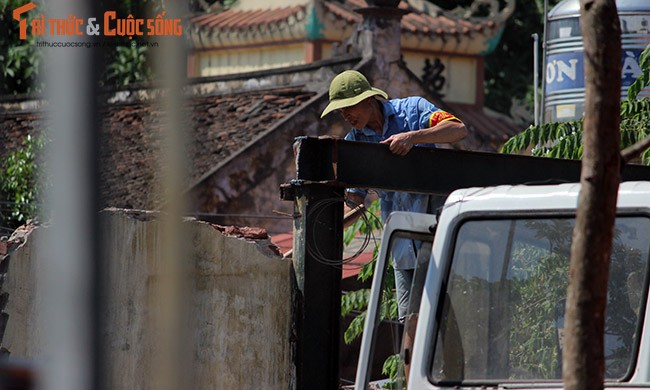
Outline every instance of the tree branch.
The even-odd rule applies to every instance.
[[[646,150],[650,147],[650,134],[643,139],[628,147],[621,151],[621,157],[622,163],[627,163],[631,160],[639,156]]]

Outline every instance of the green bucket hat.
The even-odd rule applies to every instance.
[[[334,110],[352,106],[371,96],[379,95],[388,100],[388,95],[382,90],[372,87],[364,75],[357,71],[351,70],[347,70],[337,75],[331,82],[329,92],[329,98],[330,102],[321,114],[321,118]]]

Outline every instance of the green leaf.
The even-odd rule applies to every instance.
[[[366,310],[370,294],[370,289],[360,289],[362,290],[351,291],[346,293],[342,296],[341,305],[341,312],[342,316],[346,316],[353,310],[359,310],[357,311]]]
[[[36,216],[38,209],[35,204],[42,192],[41,184],[37,179],[37,175],[40,169],[40,152],[46,144],[45,137],[33,137],[29,134],[23,141],[21,147],[9,153],[5,160],[0,166],[0,194],[2,198],[12,203],[8,205],[10,217],[4,217],[2,222],[4,226],[16,227],[23,223],[27,220]]]
[[[360,314],[352,320],[350,324],[344,333],[344,340],[346,344],[350,344],[353,341],[363,333],[363,328],[367,312],[364,312]]]

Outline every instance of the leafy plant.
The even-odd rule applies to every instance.
[[[153,78],[153,74],[149,59],[150,52],[146,46],[141,46],[134,40],[132,41],[123,41],[124,44],[113,47],[108,51],[104,55],[107,65],[102,78],[105,85],[113,84],[111,85],[124,86],[134,83],[147,82]],[[152,17],[164,11],[164,2],[161,0],[130,0],[126,1],[104,0],[100,2],[99,8],[104,9],[116,10],[119,18],[126,18],[129,14],[138,17]]]
[[[361,289],[355,291],[351,291],[342,296],[341,305],[342,317],[354,311],[360,312],[353,319],[344,332],[344,340],[348,345],[362,334],[367,312],[367,308],[371,289]],[[360,218],[344,231],[344,242],[347,247],[358,234],[369,235],[382,228],[381,221],[376,216],[380,211],[379,201],[375,200],[366,212],[373,217]],[[391,262],[389,262],[379,309],[379,321],[398,318],[398,308],[395,290],[394,272]],[[388,357],[384,364],[382,371],[394,382],[399,372],[399,355],[393,355]],[[379,249],[376,245],[373,249],[373,256],[372,261],[362,266],[358,275],[358,279],[364,282],[373,276]]]
[[[396,384],[399,373],[403,372],[403,363],[401,359],[399,354],[395,354],[388,357],[385,361],[382,367],[382,373],[388,376],[392,380],[384,388],[394,389]]]
[[[138,82],[145,82],[151,80],[152,72],[147,62],[147,46],[131,45],[133,46],[119,46],[115,48],[115,58],[114,62],[110,63],[107,68],[107,79],[109,83],[120,85],[126,85]]]
[[[14,9],[24,5],[25,1],[17,0],[0,0],[0,23],[3,27],[4,33],[0,35],[0,94],[12,94],[35,93],[40,92],[43,86],[37,81],[42,62],[42,57],[35,44],[36,38],[29,33],[24,41],[19,39],[19,23],[13,19],[12,13]],[[32,19],[37,15],[36,11],[24,13],[21,17],[26,19],[29,26]]]
[[[21,147],[8,154],[0,169],[0,191],[3,201],[2,214],[3,225],[14,228],[36,216],[38,211],[37,201],[40,197],[42,188],[39,184],[38,174],[43,165],[40,154],[46,143],[45,137],[26,135]]]

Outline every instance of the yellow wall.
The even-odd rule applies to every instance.
[[[200,77],[221,75],[239,73],[274,68],[298,65],[303,64],[305,55],[304,50],[304,46],[300,44],[278,47],[267,47],[251,49],[208,51],[197,54],[197,63]]]
[[[222,50],[209,51],[198,53],[195,65],[197,68],[199,77],[224,75],[305,64],[305,45],[297,43],[293,45],[260,47],[252,49]],[[445,78],[445,82],[441,91],[445,101],[468,104],[476,104],[477,100],[476,92],[478,79],[477,72],[477,59],[473,57],[441,55],[435,55],[422,53],[404,52],[403,57],[409,69],[418,77],[422,77],[426,58],[432,62],[438,57],[445,66],[442,74]],[[324,59],[330,58],[332,53],[332,45],[325,43],[322,47],[322,55]]]
[[[445,67],[441,75],[445,77],[445,82],[440,92],[444,97],[444,101],[460,103],[471,104],[476,104],[477,64],[477,59],[470,57],[453,57],[441,55],[436,55],[416,53],[404,53],[403,57],[409,69],[416,75],[421,78],[425,64],[425,59],[429,59],[431,63],[438,57]]]

